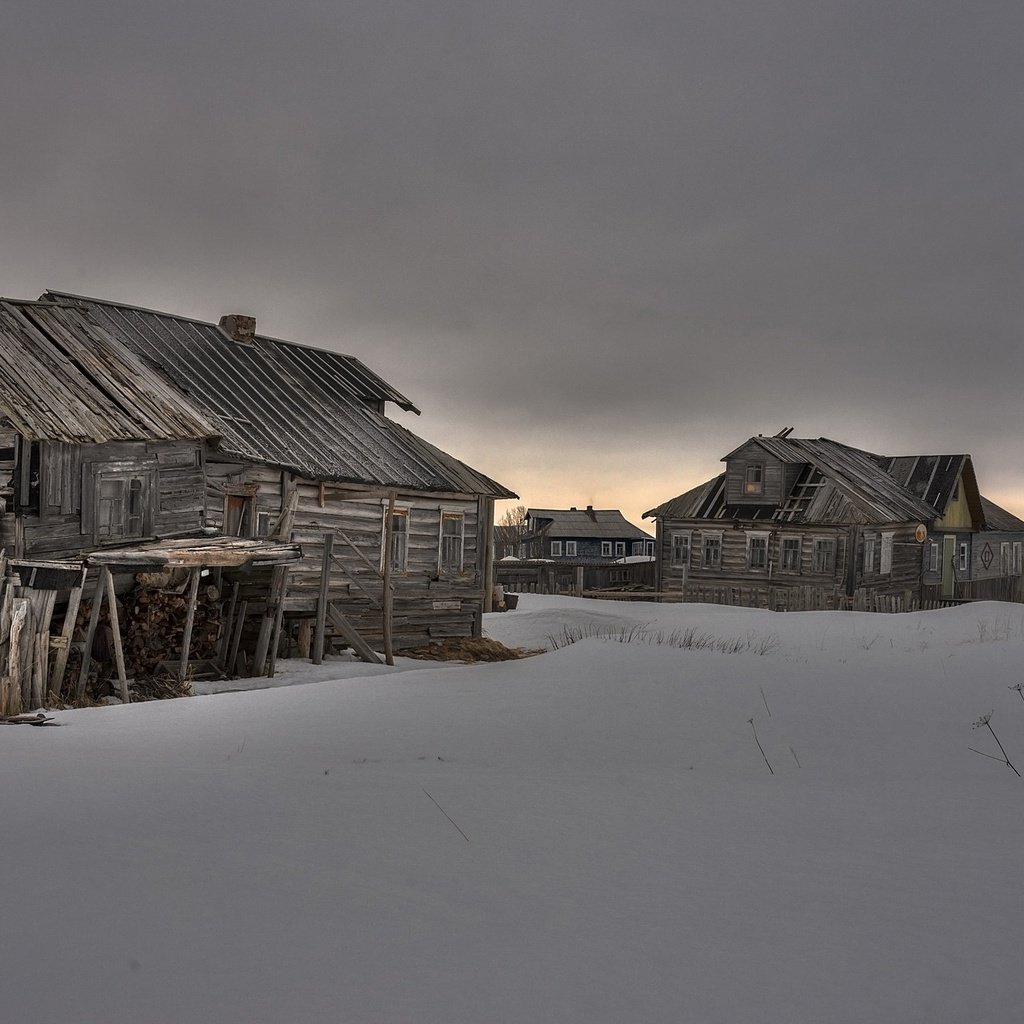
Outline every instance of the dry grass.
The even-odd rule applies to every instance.
[[[469,663],[497,662],[521,659],[545,652],[535,649],[510,648],[495,640],[487,638],[449,638],[444,640],[397,652],[402,656],[431,661],[455,661]]]

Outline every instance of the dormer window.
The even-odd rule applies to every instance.
[[[763,491],[763,487],[764,467],[762,463],[753,463],[746,466],[744,493],[748,495],[760,495]]]

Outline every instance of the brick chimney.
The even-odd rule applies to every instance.
[[[256,317],[242,314],[231,314],[220,317],[219,328],[230,338],[238,343],[252,345],[256,331]]]

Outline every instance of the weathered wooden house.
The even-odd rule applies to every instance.
[[[986,598],[1021,600],[1023,522],[980,495],[970,455],[880,456],[823,438],[815,440],[790,437],[788,429],[773,437],[754,436],[724,457],[725,472],[645,513],[657,526],[657,591],[684,599],[776,608],[835,607],[922,607],[934,602]]]
[[[619,510],[595,509],[589,505],[584,509],[528,509],[525,528],[521,541],[521,557],[572,561],[580,559],[597,563],[609,563],[627,556],[654,556],[654,539],[644,531],[628,522]]]
[[[39,302],[0,301],[0,472],[8,477],[0,523],[0,544],[18,558],[71,558],[111,546],[139,545],[159,539],[219,532],[232,537],[260,538],[286,515],[292,538],[302,545],[303,559],[292,571],[284,602],[285,616],[310,621],[328,598],[372,645],[381,642],[387,616],[396,648],[440,637],[474,635],[491,594],[493,501],[516,496],[511,491],[408,431],[385,414],[388,404],[417,413],[412,403],[354,357],[257,335],[253,317],[226,316],[219,325],[67,293],[47,292]],[[388,576],[392,601],[383,601],[383,576]]]

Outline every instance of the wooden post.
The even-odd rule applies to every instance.
[[[76,691],[76,697],[80,699],[85,693],[89,670],[91,665],[92,649],[98,624],[105,592],[105,580],[104,573],[108,571],[104,568],[100,570],[93,596],[89,623],[86,634],[80,671]]]
[[[197,566],[191,570],[187,609],[178,674],[178,682],[184,682],[186,678],[197,602],[198,591],[201,574],[201,568]]]
[[[326,532],[323,536],[323,560],[321,570],[320,587],[317,604],[315,629],[312,652],[312,664],[317,665],[322,663],[324,652],[327,611],[330,589],[330,573],[333,551],[334,535]]]
[[[582,597],[584,588],[584,568],[580,566],[576,568],[575,575],[575,596]]]
[[[268,677],[273,677],[276,669],[276,660],[282,627],[285,601],[287,590],[289,565],[280,566],[281,573],[276,596],[276,610],[269,650]]]
[[[117,608],[112,571],[105,566],[102,571],[102,576],[105,586],[109,605],[116,665],[118,676],[122,702],[126,704],[130,702],[120,630],[119,618]]]
[[[382,595],[383,611],[382,622],[384,651],[386,664],[390,666],[394,665],[392,642],[393,599],[391,591],[391,549],[393,529],[393,513],[396,496],[395,492],[389,492],[385,528],[384,556],[383,567],[383,591]]]
[[[230,664],[228,657],[233,629],[234,617],[239,591],[239,584],[237,580],[232,586],[231,595],[218,649],[217,659],[221,668],[227,671]]]
[[[245,622],[248,602],[243,600],[240,605],[231,641],[229,653],[224,667],[228,671],[235,671],[239,653],[239,647]]]
[[[71,589],[63,627],[58,643],[55,638],[54,646],[57,650],[50,689],[58,698],[61,692],[75,626],[76,624],[87,573],[87,569],[83,566],[79,584]]]

